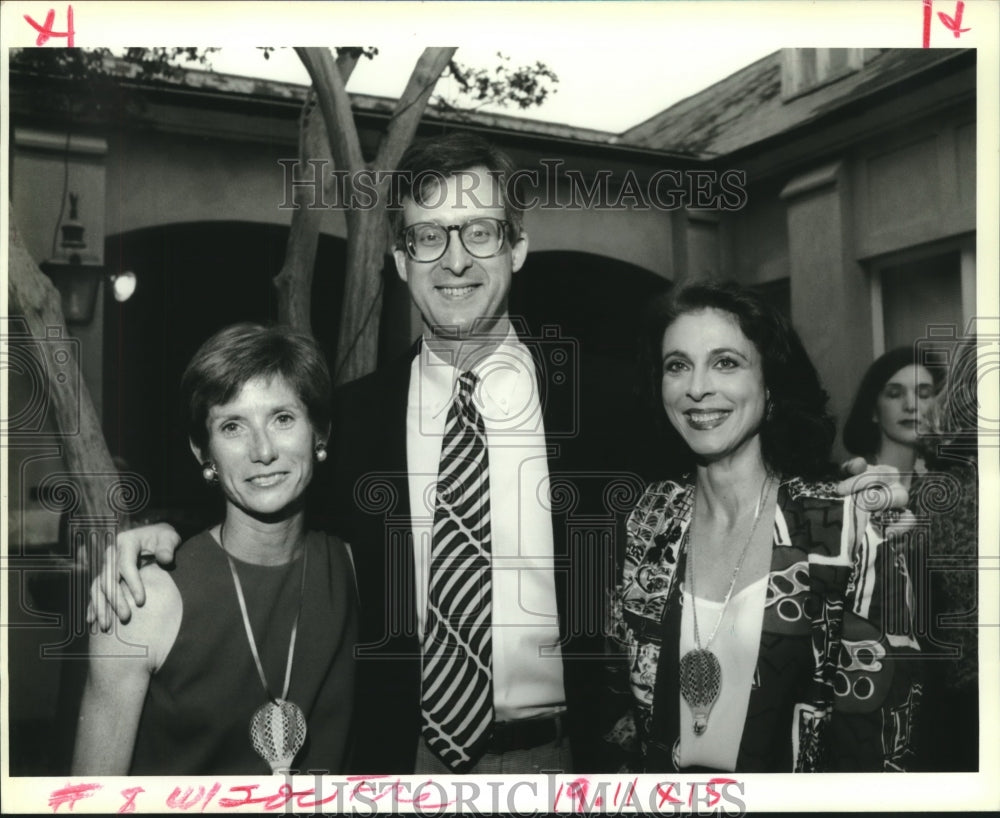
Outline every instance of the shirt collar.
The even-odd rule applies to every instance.
[[[528,349],[519,339],[513,329],[509,328],[505,337],[492,352],[474,363],[471,369],[479,378],[473,397],[474,402],[481,413],[486,416],[493,415],[501,421],[523,411],[536,387],[534,362]],[[435,416],[446,413],[457,394],[459,371],[452,363],[444,360],[424,343],[420,346],[421,383],[427,387],[420,402]]]

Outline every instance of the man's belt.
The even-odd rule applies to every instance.
[[[565,734],[565,714],[557,714],[552,716],[496,722],[492,726],[485,753],[500,754],[516,750],[527,749],[550,743],[562,738]]]

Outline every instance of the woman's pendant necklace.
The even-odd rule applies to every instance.
[[[255,750],[271,767],[273,774],[283,774],[288,772],[296,755],[303,746],[307,731],[306,721],[302,710],[294,703],[284,699],[277,699],[267,702],[255,711],[250,723],[250,737]]]
[[[307,730],[306,719],[301,709],[294,703],[287,700],[298,624],[305,584],[307,551],[303,550],[299,607],[292,627],[282,694],[278,699],[270,693],[252,629],[242,587],[234,561],[225,548],[223,536],[223,525],[220,529],[220,542],[226,555],[232,574],[248,641],[260,680],[269,701],[255,711],[250,722],[250,736],[254,749],[271,767],[273,773],[280,774],[288,772],[296,755],[304,744]]]
[[[690,586],[695,646],[681,657],[679,668],[679,683],[680,691],[692,714],[694,734],[700,736],[707,730],[709,716],[721,690],[722,682],[722,670],[718,659],[710,648],[724,616],[735,586],[737,578],[753,538],[770,485],[770,475],[763,482],[751,529],[732,575],[718,620],[704,648],[701,645],[697,616],[697,600],[695,595],[693,555],[690,534],[695,512],[696,493],[692,504],[691,521],[685,534],[685,546],[687,550],[687,580]]]
[[[697,648],[686,652],[680,661],[680,690],[692,713],[694,734],[701,735],[707,728],[708,718],[721,689],[721,666],[715,655],[708,649]]]

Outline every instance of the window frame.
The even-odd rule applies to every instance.
[[[876,358],[886,352],[886,339],[882,277],[885,270],[953,252],[959,252],[960,291],[962,324],[967,327],[976,313],[976,252],[975,233],[889,253],[867,262],[871,307],[873,354]]]

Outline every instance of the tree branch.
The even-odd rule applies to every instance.
[[[338,49],[336,64],[343,81],[345,88],[356,66],[359,59],[363,53],[363,49],[359,47],[345,47]]]
[[[273,281],[278,294],[278,320],[301,331],[311,334],[311,293],[323,210],[302,205],[298,198],[297,189],[294,195],[296,207],[293,211],[284,262],[281,270]],[[317,109],[317,92],[312,89],[304,104],[300,118],[299,139],[299,164],[314,158],[330,158],[330,148],[323,116]],[[361,49],[340,49],[335,66],[346,85],[361,55]],[[323,186],[328,190],[332,183],[332,175]]]
[[[365,166],[350,101],[342,75],[329,49],[312,47],[295,47],[296,52],[307,69],[317,96],[329,139],[332,154],[338,168],[356,172]]]
[[[318,207],[310,207],[311,200],[305,195],[305,191],[295,188],[293,194],[294,206],[283,266],[273,282],[278,294],[278,320],[303,332],[311,333],[311,292],[323,210]],[[299,138],[299,169],[304,168],[307,159],[330,157],[330,153],[322,117],[316,107],[315,91],[309,91],[300,117]],[[323,172],[312,167],[314,174]]]
[[[425,49],[415,67],[404,91],[397,103],[385,137],[379,148],[375,166],[380,169],[394,170],[413,137],[431,95],[438,80],[451,61],[457,49],[452,47],[440,48],[435,47]]]

